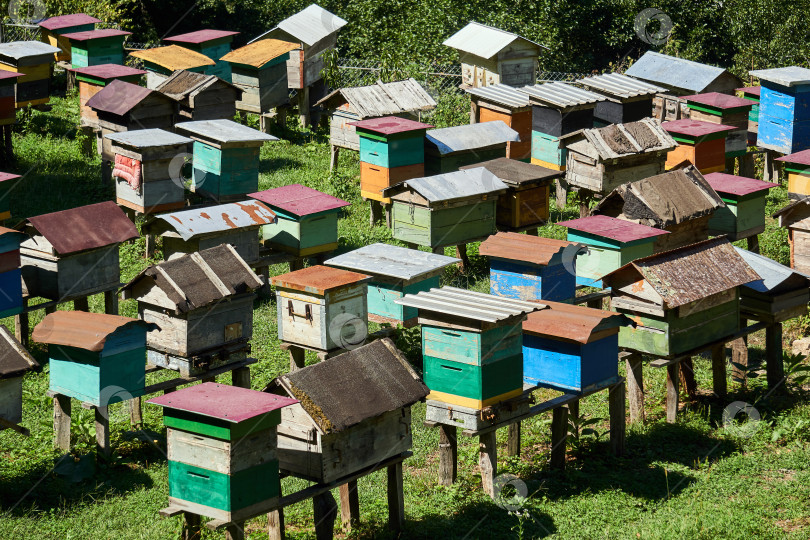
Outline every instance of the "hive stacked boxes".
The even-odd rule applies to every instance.
[[[796,66],[750,71],[749,75],[759,78],[761,86],[757,141],[757,146],[786,154],[791,154],[810,148],[810,69]]]
[[[126,37],[132,33],[115,29],[104,29],[100,30],[91,30],[65,34],[61,36],[70,42],[71,50],[71,67],[75,69],[85,67],[108,64],[122,65],[124,58],[123,44]]]
[[[22,311],[23,305],[21,271],[20,244],[28,237],[17,231],[0,226],[0,292],[0,318],[18,314]]]
[[[726,138],[729,133],[735,130],[735,126],[727,126],[710,122],[688,119],[682,119],[661,124],[672,136],[674,140],[678,142],[678,146],[667,154],[666,168],[670,169],[681,166],[686,161],[695,165],[701,173],[722,172],[726,169]]]
[[[231,69],[229,63],[222,58],[231,51],[231,44],[234,38],[239,32],[208,29],[205,29],[164,38],[166,42],[172,43],[204,55],[216,62],[215,66],[206,70],[207,74],[216,76],[227,82],[231,82]]]
[[[684,97],[690,109],[690,119],[700,121],[705,121],[735,128],[727,133],[725,143],[725,156],[727,160],[745,155],[748,143],[748,131],[749,119],[753,103],[749,100],[715,92],[703,94],[698,94]]]
[[[757,235],[765,231],[766,199],[770,189],[779,186],[777,184],[739,176],[722,173],[713,173],[705,175],[706,182],[721,196],[725,206],[718,209],[709,220],[709,235],[724,235],[732,241]]]

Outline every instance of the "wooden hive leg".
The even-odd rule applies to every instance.
[[[353,480],[344,484],[339,487],[340,500],[341,520],[342,524],[345,529],[350,530],[359,522],[360,513],[359,504],[359,496],[357,488],[357,481]]]
[[[645,422],[644,395],[643,370],[642,356],[638,353],[630,353],[626,358],[626,380],[629,406],[630,410],[630,423]]]
[[[676,362],[667,366],[667,373],[666,386],[667,390],[666,397],[666,421],[669,423],[675,423],[677,419],[677,415],[679,402],[679,363]]]
[[[338,165],[339,152],[340,148],[332,143],[330,146],[330,169],[329,167],[330,172],[336,170]]]
[[[251,385],[250,370],[249,366],[245,366],[232,370],[232,385],[238,387],[250,389]]]
[[[568,187],[565,181],[561,178],[558,178],[556,184],[556,204],[558,209],[563,210],[567,202],[567,189]]]
[[[748,359],[748,335],[735,340],[731,343],[732,355],[732,378],[734,381],[745,385],[747,381]],[[740,326],[743,330],[747,325],[747,319],[741,319]]]
[[[692,357],[688,357],[679,362],[680,366],[680,375],[683,386],[690,400],[694,400],[697,395],[697,385],[694,372],[694,365]]]
[[[539,229],[535,227],[536,228],[530,228],[525,231],[528,236],[539,236]]]
[[[400,461],[387,467],[387,492],[389,515],[389,528],[394,531],[400,531],[403,529],[405,516],[404,509],[404,495],[402,462]]]
[[[279,509],[272,511],[267,514],[268,520],[268,534],[269,540],[284,540],[285,536],[285,532],[283,508],[279,508]]]
[[[485,493],[491,497],[494,497],[494,479],[497,474],[497,457],[496,430],[494,430],[479,436],[479,465],[482,482],[482,486]]]
[[[201,540],[201,520],[199,515],[189,512],[183,512],[183,521],[182,540]]]
[[[766,327],[766,368],[768,389],[781,392],[784,388],[785,377],[782,347],[782,323],[776,323]]]
[[[552,468],[563,469],[565,466],[565,458],[568,430],[568,408],[564,406],[554,408],[552,413],[551,436],[551,447],[550,464]]]
[[[288,347],[288,352],[290,360],[290,372],[292,372],[305,367],[305,349],[294,345]]]
[[[384,206],[385,217],[385,221],[386,225],[389,229],[393,227],[392,216],[392,204],[388,204]]]
[[[747,243],[747,247],[748,251],[759,254],[760,253],[759,238],[757,234],[746,239]]]
[[[119,315],[119,301],[117,291],[113,290],[111,291],[104,291],[105,314]]]
[[[14,158],[12,138],[12,125],[8,124],[3,126],[4,140],[4,149],[7,162],[13,162]]]
[[[457,475],[457,426],[439,425],[440,438],[439,447],[439,484],[447,486],[451,485],[455,482]]]
[[[74,307],[75,311],[89,312],[89,307],[88,296],[83,296],[85,297],[78,298],[73,301]]]
[[[109,410],[107,406],[94,407],[96,438],[96,447],[97,455],[107,459],[110,457],[111,453],[109,433]]]
[[[521,452],[521,422],[517,421],[508,425],[507,452],[507,456],[514,457],[519,457]]]
[[[720,398],[724,398],[727,393],[726,362],[725,351],[725,347],[723,344],[714,346],[711,351],[712,359],[712,369],[713,391],[715,395]]]
[[[459,264],[459,270],[464,273],[469,267],[469,259],[467,253],[467,244],[461,244],[456,246],[456,250],[457,256],[461,261]]]
[[[305,128],[309,125],[310,121],[309,98],[309,87],[305,86],[304,88],[298,90],[298,96],[299,118],[301,128]]]
[[[143,423],[142,412],[141,397],[134,397],[128,401],[130,416],[130,424],[132,428],[139,429],[141,428]]]
[[[445,247],[435,247],[433,248],[432,249],[432,253],[442,255],[444,255],[445,251]],[[418,249],[418,245],[416,244],[407,244],[410,249]]]
[[[28,347],[29,328],[29,317],[28,313],[21,313],[15,316],[15,336],[22,346],[26,348]],[[28,305],[28,299],[23,297],[22,308],[26,309]]]
[[[152,234],[145,234],[145,256],[147,259],[152,257],[155,253],[156,243],[156,237]]]
[[[44,308],[45,315],[48,315],[53,313],[56,311],[57,307],[56,305],[50,305]]]
[[[729,174],[735,174],[736,162],[736,158],[732,157],[731,158],[727,157],[725,160],[725,172]]]
[[[71,398],[67,396],[56,393],[53,397],[53,402],[54,410],[53,414],[54,434],[54,447],[66,451],[70,451],[71,433]]]
[[[763,176],[763,180],[767,182],[775,182],[774,171],[774,161],[775,153],[770,150],[766,150],[764,154],[765,162],[764,160]]]
[[[381,202],[374,200],[369,199],[370,217],[370,226],[374,226],[379,221],[383,220],[383,207]]]
[[[230,523],[226,528],[225,532],[226,532],[225,536],[226,540],[244,540],[245,536],[244,527],[244,521]]]
[[[334,533],[334,524],[337,512],[337,504],[330,491],[326,491],[313,498],[314,521],[317,540],[332,540]]]
[[[302,257],[298,257],[294,259],[289,263],[291,273],[293,271],[295,271],[300,270],[304,268],[304,258]]]
[[[268,265],[261,268],[261,273],[263,284],[260,290],[260,294],[265,297],[271,297],[272,293],[269,271],[269,265]]]
[[[625,449],[626,425],[626,404],[625,383],[621,382],[609,388],[610,443],[612,453],[618,457],[624,455]]]

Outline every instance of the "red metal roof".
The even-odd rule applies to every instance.
[[[0,172],[0,182],[18,179],[21,178],[21,175],[10,173],[4,172]]]
[[[81,13],[76,14],[71,14],[52,17],[38,23],[40,27],[50,30],[55,30],[88,24],[92,24],[100,22],[100,20],[91,16]]]
[[[742,196],[761,191],[765,191],[774,187],[778,187],[779,184],[762,181],[756,179],[723,173],[711,173],[704,175],[704,178],[711,186],[716,191],[721,194],[726,194]]]
[[[62,36],[72,41],[86,41],[94,39],[99,39],[109,37],[131,35],[131,32],[115,29],[102,29],[98,30],[94,30],[65,34]]]
[[[225,37],[238,35],[240,32],[209,29],[204,29],[175,36],[164,38],[164,41],[181,43],[198,44]]]
[[[568,221],[560,222],[558,224],[575,230],[608,238],[620,242],[625,243],[647,238],[651,238],[657,236],[670,233],[668,231],[657,229],[623,220],[602,215],[597,215]]]
[[[808,150],[802,150],[802,151],[776,158],[776,160],[791,163],[803,165],[810,165],[810,149]]]
[[[136,69],[128,66],[113,64],[103,64],[93,66],[71,69],[75,73],[104,80],[107,80],[138,75],[142,75],[148,73],[144,70]]]
[[[298,216],[304,216],[348,206],[352,203],[350,203],[319,191],[299,184],[293,184],[249,194],[247,195],[264,203],[272,208],[276,208]]]
[[[694,137],[700,137],[722,132],[732,131],[739,128],[731,126],[709,122],[686,119],[671,121],[662,123],[662,126],[667,132],[672,133],[686,135]]]
[[[735,89],[736,91],[752,95],[760,96],[761,88],[761,86],[752,86],[748,87],[740,88]]]
[[[730,109],[747,107],[751,107],[755,104],[750,100],[716,92],[710,92],[708,93],[698,94],[682,97],[688,102],[692,102],[709,106],[722,109]]]
[[[619,332],[620,327],[633,325],[631,320],[625,316],[616,312],[603,310],[568,304],[543,300],[543,304],[547,305],[549,309],[531,312],[523,323],[523,329],[524,333],[584,344],[601,339]]]
[[[572,242],[509,232],[501,232],[487,238],[479,247],[479,254],[504,259],[528,262],[539,265],[547,265],[555,255],[560,254],[569,246],[577,246]]]
[[[0,81],[3,81],[9,79],[15,79],[19,77],[21,77],[25,75],[24,73],[19,73],[8,71],[0,70]],[[13,81],[8,81],[9,83]]]
[[[114,315],[76,311],[57,311],[46,316],[43,320],[34,330],[32,334],[32,340],[42,343],[75,347],[95,352],[101,351],[104,347],[107,337],[120,328],[131,324],[148,325],[143,321],[136,319]]]
[[[147,402],[170,409],[179,410],[236,424],[275,410],[298,403],[296,399],[229,385],[208,382],[202,384],[191,386],[152,399]]]
[[[371,276],[363,274],[326,266],[317,265],[270,278],[273,286],[308,292],[321,295],[333,289],[371,280]]]
[[[91,108],[99,111],[106,112],[119,116],[125,115],[148,96],[154,92],[144,87],[119,80],[114,80],[94,95],[87,101],[86,105]],[[156,93],[167,100],[172,99],[159,93]]]
[[[390,135],[405,132],[433,128],[434,126],[409,119],[392,116],[385,116],[387,117],[375,118],[350,123],[348,124],[364,130],[385,135]]]

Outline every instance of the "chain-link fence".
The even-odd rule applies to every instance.
[[[27,41],[38,41],[40,37],[39,25],[31,24],[4,22],[0,28],[0,42]]]

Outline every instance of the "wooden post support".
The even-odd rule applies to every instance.
[[[759,254],[760,252],[759,241],[759,237],[757,234],[746,239],[748,251]]]
[[[235,522],[228,525],[225,530],[225,536],[226,540],[245,540],[244,524],[244,520],[240,522]]]
[[[564,469],[565,465],[565,459],[568,431],[568,408],[565,406],[554,408],[552,413],[551,436],[551,441],[550,464],[552,468]]]
[[[386,225],[389,229],[393,227],[392,222],[392,204],[388,204],[384,206],[385,217],[385,221]]]
[[[47,315],[51,314],[55,312],[57,307],[56,305],[50,305],[44,308],[45,315]]]
[[[387,493],[389,516],[389,528],[394,531],[399,531],[403,530],[405,517],[404,506],[403,469],[401,460],[387,467]]]
[[[305,367],[305,349],[295,346],[289,346],[288,351],[289,356],[290,360],[290,372],[292,372]]]
[[[746,336],[735,340],[731,343],[732,353],[732,379],[744,385],[747,381],[748,359],[748,337]],[[743,329],[747,326],[747,320],[743,318],[740,322],[740,328]]]
[[[441,424],[439,426],[440,437],[439,448],[439,484],[447,486],[451,485],[455,482],[457,475],[457,427]]]
[[[29,322],[28,313],[21,313],[15,316],[15,336],[22,346],[26,348],[28,347],[29,330]],[[28,298],[23,298],[22,306],[24,310],[28,305]]]
[[[111,456],[111,452],[109,434],[109,413],[108,406],[101,406],[99,407],[94,407],[96,438],[96,447],[97,455],[107,459]]]
[[[53,398],[54,414],[53,412],[54,435],[54,446],[66,452],[70,450],[71,442],[71,398],[57,393]]]
[[[688,357],[679,362],[680,366],[680,374],[684,389],[690,400],[694,400],[697,395],[697,385],[694,372],[694,366],[692,357]]]
[[[764,154],[763,180],[767,182],[773,182],[773,162],[774,158],[770,150],[766,150]]]
[[[306,128],[310,122],[309,92],[310,88],[305,86],[304,88],[298,90],[298,96],[299,118],[301,128]]]
[[[261,277],[263,284],[260,290],[260,295],[264,297],[271,297],[272,291],[270,282],[269,269],[269,264],[260,268]]]
[[[715,395],[720,398],[724,398],[727,393],[726,362],[725,351],[725,347],[723,344],[714,346],[711,351],[712,361],[712,369],[713,391]]]
[[[465,272],[469,267],[469,259],[467,253],[467,244],[461,244],[456,246],[457,259],[458,258],[462,260],[459,264],[459,268],[461,272]]]
[[[511,457],[519,457],[521,452],[521,422],[517,421],[508,425],[507,455]]]
[[[232,370],[232,386],[250,389],[251,385],[250,372],[250,368],[247,366],[239,368]]]
[[[200,515],[189,512],[183,512],[183,521],[182,540],[201,540],[201,522]]]
[[[528,236],[539,236],[539,229],[535,227],[536,228],[530,228],[525,231]]]
[[[586,306],[589,308],[596,309],[602,309],[603,299],[604,298],[594,298],[592,299],[591,299],[586,302]]]
[[[268,534],[269,540],[285,540],[285,533],[283,507],[267,513],[268,521]]]
[[[479,108],[477,103],[471,100],[470,120],[470,124],[475,124],[479,122],[480,115]]]
[[[755,174],[755,169],[754,154],[747,154],[740,157],[740,165],[739,176],[754,178],[756,173]]]
[[[281,106],[276,108],[276,119],[277,125],[283,128],[287,127],[286,126],[287,112],[288,106]]]
[[[667,390],[666,399],[666,421],[669,423],[676,423],[679,401],[679,363],[674,363],[667,366],[667,375],[666,386]]]
[[[567,185],[562,178],[558,178],[556,182],[556,205],[559,210],[565,209],[564,208],[567,203]]]
[[[359,496],[357,488],[357,479],[344,484],[339,487],[340,500],[341,520],[342,524],[345,529],[350,530],[359,522],[360,511],[359,506]]]
[[[314,521],[317,540],[332,540],[334,533],[334,524],[337,512],[337,504],[329,490],[313,497]]]
[[[208,382],[214,383],[216,382],[216,378],[215,376],[213,377],[206,377],[202,379],[202,382],[205,383],[210,383]]]
[[[580,400],[579,399],[572,401],[567,404],[568,412],[568,417],[569,421],[572,418],[578,422],[580,417]]]
[[[3,126],[4,140],[4,151],[7,163],[15,161],[14,160],[13,146],[12,139],[12,124],[8,124]]]
[[[497,457],[496,430],[494,430],[479,436],[479,465],[482,482],[482,486],[485,493],[491,497],[494,497],[494,479],[497,474]]]
[[[630,413],[630,423],[645,422],[644,395],[643,370],[642,356],[638,353],[631,353],[625,357],[626,359],[626,375],[628,398]]]
[[[300,270],[304,268],[304,258],[300,257],[293,260],[289,262],[290,272]]]
[[[384,211],[382,203],[379,201],[369,199],[370,211],[370,226],[373,226],[380,221],[384,220]]]
[[[145,234],[145,258],[150,258],[154,255],[156,247],[156,237],[152,234]]]
[[[626,425],[626,407],[625,384],[623,381],[609,388],[608,392],[610,424],[610,438],[611,450],[614,455],[618,457],[624,455],[625,447]]]
[[[339,153],[340,147],[339,147],[331,143],[330,148],[330,164],[329,168],[330,172],[335,170],[337,168],[338,164]]]
[[[132,428],[139,429],[142,427],[143,421],[142,414],[141,397],[135,397],[130,399],[128,403],[130,415],[130,424]]]
[[[445,251],[445,247],[435,247],[433,248],[432,249],[432,253],[442,255],[444,255]],[[414,247],[411,249],[418,249],[418,245],[414,244]]]
[[[579,217],[582,218],[588,217],[590,209],[589,210],[589,205],[587,200],[581,200],[579,204]]]
[[[75,311],[89,312],[89,307],[88,296],[83,296],[85,297],[78,298],[73,301],[74,307]]]
[[[119,315],[119,301],[117,291],[113,290],[104,292],[105,312],[106,314]]]
[[[736,158],[726,158],[725,161],[725,172],[729,174],[735,174],[736,162]]]
[[[782,391],[784,388],[784,381],[785,377],[782,347],[782,323],[775,323],[766,328],[766,369],[768,389],[775,391]]]

